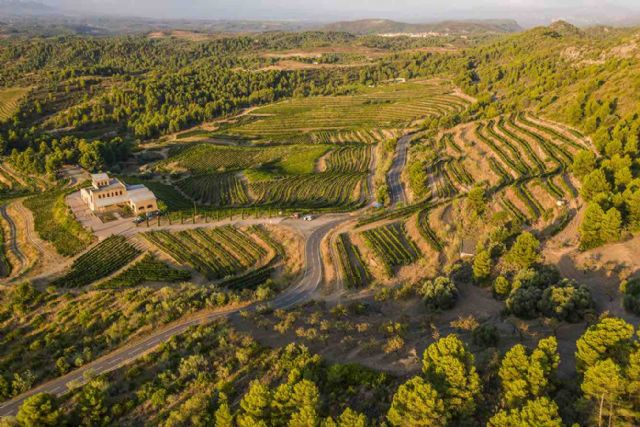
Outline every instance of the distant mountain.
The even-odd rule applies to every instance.
[[[39,2],[26,0],[0,0],[0,16],[7,17],[33,17],[52,16],[60,14],[59,10]]]
[[[327,31],[349,32],[359,34],[427,33],[450,34],[454,35],[469,34],[494,33],[511,33],[523,30],[515,20],[477,20],[445,21],[434,23],[426,23],[422,24],[406,23],[383,19],[367,19],[363,20],[338,22],[326,25],[320,29]]]

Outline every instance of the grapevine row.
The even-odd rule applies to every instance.
[[[52,285],[61,287],[74,288],[82,287],[107,276],[112,273],[123,267],[137,257],[140,251],[132,245],[122,236],[111,236],[98,244],[90,250],[79,257],[73,263],[71,269],[66,275],[54,281]]]

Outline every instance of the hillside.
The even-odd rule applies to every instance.
[[[321,28],[326,31],[331,31],[348,32],[358,34],[417,33],[436,33],[446,35],[480,34],[487,33],[509,33],[521,31],[521,28],[515,20],[482,20],[448,21],[433,23],[421,23],[417,24],[400,22],[384,19],[367,19],[363,20],[338,22],[327,25]]]
[[[0,43],[0,204],[0,426],[83,425],[389,427],[633,426],[640,420],[640,104],[640,33],[638,29],[580,28],[563,21],[521,32],[514,21],[454,21],[423,25],[381,20],[336,23],[325,31],[246,31],[278,28],[279,23],[219,22],[224,33],[191,30],[187,21],[150,31],[141,21],[123,21],[139,35],[28,37],[41,31],[52,35],[51,18],[22,18],[42,25]]]
[[[16,0],[0,0],[0,17],[10,17],[33,16],[50,16],[60,14],[56,9],[36,1]]]

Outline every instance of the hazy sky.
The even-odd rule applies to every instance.
[[[242,19],[287,19],[326,20],[372,18],[376,17],[414,21],[426,21],[451,18],[527,17],[534,18],[562,18],[567,14],[578,16],[603,16],[624,18],[630,14],[640,14],[640,0],[374,0],[110,0],[40,0],[45,3],[77,11],[163,18]],[[531,11],[538,11],[536,16],[531,15]]]

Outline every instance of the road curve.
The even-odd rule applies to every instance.
[[[0,206],[0,215],[2,216],[9,226],[10,233],[9,238],[9,243],[11,250],[14,254],[20,264],[19,268],[15,271],[20,271],[24,267],[26,262],[26,258],[20,249],[17,243],[17,228],[14,221],[9,215],[6,210],[6,206]]]
[[[110,353],[65,375],[40,385],[12,399],[0,404],[0,417],[15,415],[23,401],[27,398],[38,393],[48,393],[58,395],[62,395],[69,391],[67,384],[72,383],[76,384],[84,382],[87,374],[97,375],[107,373],[132,362],[151,351],[170,338],[180,334],[192,326],[209,322],[238,313],[242,310],[248,310],[255,309],[256,304],[229,307],[195,316],[162,327],[132,343],[126,344]],[[320,247],[323,239],[331,229],[348,219],[345,217],[340,217],[318,227],[307,236],[305,246],[305,265],[304,272],[299,282],[288,288],[280,294],[270,303],[273,308],[289,308],[312,299],[323,279],[323,267]]]
[[[406,203],[406,198],[404,186],[401,179],[402,172],[406,164],[409,144],[412,135],[408,134],[399,138],[396,147],[391,167],[387,175],[387,179],[391,201],[391,206],[395,206],[400,203]]]

